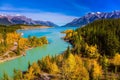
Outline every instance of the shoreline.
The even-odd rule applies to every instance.
[[[38,29],[44,29],[51,28],[53,27],[45,26],[21,26],[21,29],[17,29],[20,30],[25,30]]]
[[[5,59],[0,60],[0,64],[5,62],[10,61],[23,56],[26,56],[26,51],[34,48],[36,47],[30,47],[32,48],[25,49],[25,51],[22,51],[22,54],[17,56],[9,57]],[[30,27],[32,28],[29,27],[25,29],[17,29],[19,30],[23,30],[36,29],[41,29],[52,28],[54,27],[44,26],[40,27],[42,26],[38,27]]]
[[[8,61],[13,60],[20,57],[25,56],[26,56],[26,51],[32,49],[35,47],[30,47],[32,48],[25,49],[25,51],[22,51],[22,54],[17,56],[9,57],[5,59],[0,60],[0,64]],[[53,27],[46,26],[34,27],[36,26],[32,27],[27,26],[27,28],[19,29],[17,30],[23,30],[36,29],[42,29],[51,28]]]
[[[26,51],[34,48],[34,47],[30,48],[29,48],[22,52],[22,54],[17,56],[11,57],[1,60],[0,59],[0,64],[5,62],[10,61],[23,56],[26,56]]]
[[[31,49],[35,48],[34,47],[26,49],[25,50],[25,51],[21,52],[23,53],[17,56],[10,57],[0,60],[0,63],[6,62],[12,60],[13,60],[20,57],[25,56],[26,56],[26,51]],[[45,26],[21,26],[22,29],[16,29],[19,30],[23,30],[36,29],[42,29],[51,28],[53,27]]]

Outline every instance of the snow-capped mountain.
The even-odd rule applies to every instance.
[[[40,20],[36,21],[31,19],[32,18],[27,18],[26,16],[16,15],[17,16],[6,15],[0,14],[0,24],[5,25],[10,25],[17,24],[21,24],[34,25],[41,25],[54,27],[59,26],[53,23],[54,22],[46,21],[38,21]]]
[[[120,18],[120,11],[115,11],[111,12],[93,12],[86,14],[86,15],[79,18],[73,20],[72,22],[68,23],[65,25],[63,26],[76,27],[74,26],[79,27],[85,25],[92,22],[96,20],[103,19],[112,19],[116,18],[114,19]]]

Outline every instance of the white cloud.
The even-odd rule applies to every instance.
[[[63,25],[69,22],[70,22],[75,18],[77,17],[73,16],[69,16],[64,14],[55,13],[47,12],[43,12],[41,13],[25,13],[26,16],[30,17],[35,20],[42,20],[47,21],[51,21],[59,25]]]
[[[56,23],[54,24],[63,25],[67,23],[70,22],[75,18],[77,17],[75,16],[71,16],[63,14],[50,12],[44,12],[37,9],[33,9],[21,8],[16,8],[8,4],[3,4],[5,5],[0,6],[0,12],[1,14],[14,15],[23,15],[33,19],[34,20],[35,20],[50,21]]]

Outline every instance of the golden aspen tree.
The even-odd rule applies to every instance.
[[[2,41],[4,41],[1,33],[0,34],[0,44],[4,42]]]
[[[24,75],[25,79],[30,80],[34,80],[35,76],[34,74],[34,70],[33,67],[30,67],[26,74]]]
[[[62,76],[62,78],[68,79],[67,80],[72,78],[74,70],[75,70],[76,63],[75,58],[73,55],[73,54],[70,53],[67,59],[63,62],[62,67],[62,72],[61,70]]]
[[[89,72],[90,78],[93,79],[97,80],[101,77],[103,72],[102,73],[102,68],[98,63],[97,61],[92,59],[88,59],[86,62],[87,66],[86,64],[86,67]]]
[[[31,66],[34,70],[33,71],[34,75],[39,75],[41,71],[40,68],[36,62],[34,62]]]
[[[98,78],[102,76],[102,67],[96,62],[98,61],[94,61],[93,63],[94,67],[93,71],[94,69],[93,74],[94,79],[100,79]]]
[[[26,49],[27,47],[28,40],[25,38],[20,38],[18,42],[19,48],[22,49]]]
[[[86,43],[85,51],[88,57],[93,58],[98,58],[99,57],[98,48],[97,50],[97,45],[93,46],[88,46]]]
[[[118,53],[117,52],[113,59],[113,63],[115,66],[115,72],[117,72],[118,65],[119,67],[120,65],[120,54]]]
[[[47,57],[43,58],[41,64],[43,65],[41,65],[43,70],[46,72],[55,74],[56,73],[60,72],[59,71],[58,67],[55,61],[53,62],[51,61],[51,57],[49,56],[45,56]]]
[[[73,31],[74,30],[66,30],[64,33],[66,34],[65,39],[68,39],[72,37]]]
[[[13,33],[7,33],[6,43],[9,44],[14,44],[14,42],[17,42],[20,37],[20,34],[19,34],[15,32]]]
[[[89,80],[89,74],[87,70],[84,65],[83,61],[82,61],[81,57],[80,57],[77,55],[75,55],[76,64],[74,73],[72,74],[74,75],[73,79],[78,80]]]
[[[58,67],[54,61],[53,63],[51,63],[50,69],[50,73],[54,73],[53,74],[60,72],[59,71]]]

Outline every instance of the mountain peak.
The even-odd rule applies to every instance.
[[[14,16],[23,16],[21,14],[17,14]]]
[[[96,12],[97,14],[101,14],[101,12]]]
[[[117,11],[109,12],[91,12],[77,19],[74,19],[72,22],[68,23],[65,25],[63,26],[75,27],[73,26],[78,26],[79,27],[87,24],[92,22],[96,20],[103,19],[113,19],[111,18],[115,19],[113,18],[117,19],[115,18],[120,18],[120,12],[118,9]]]

